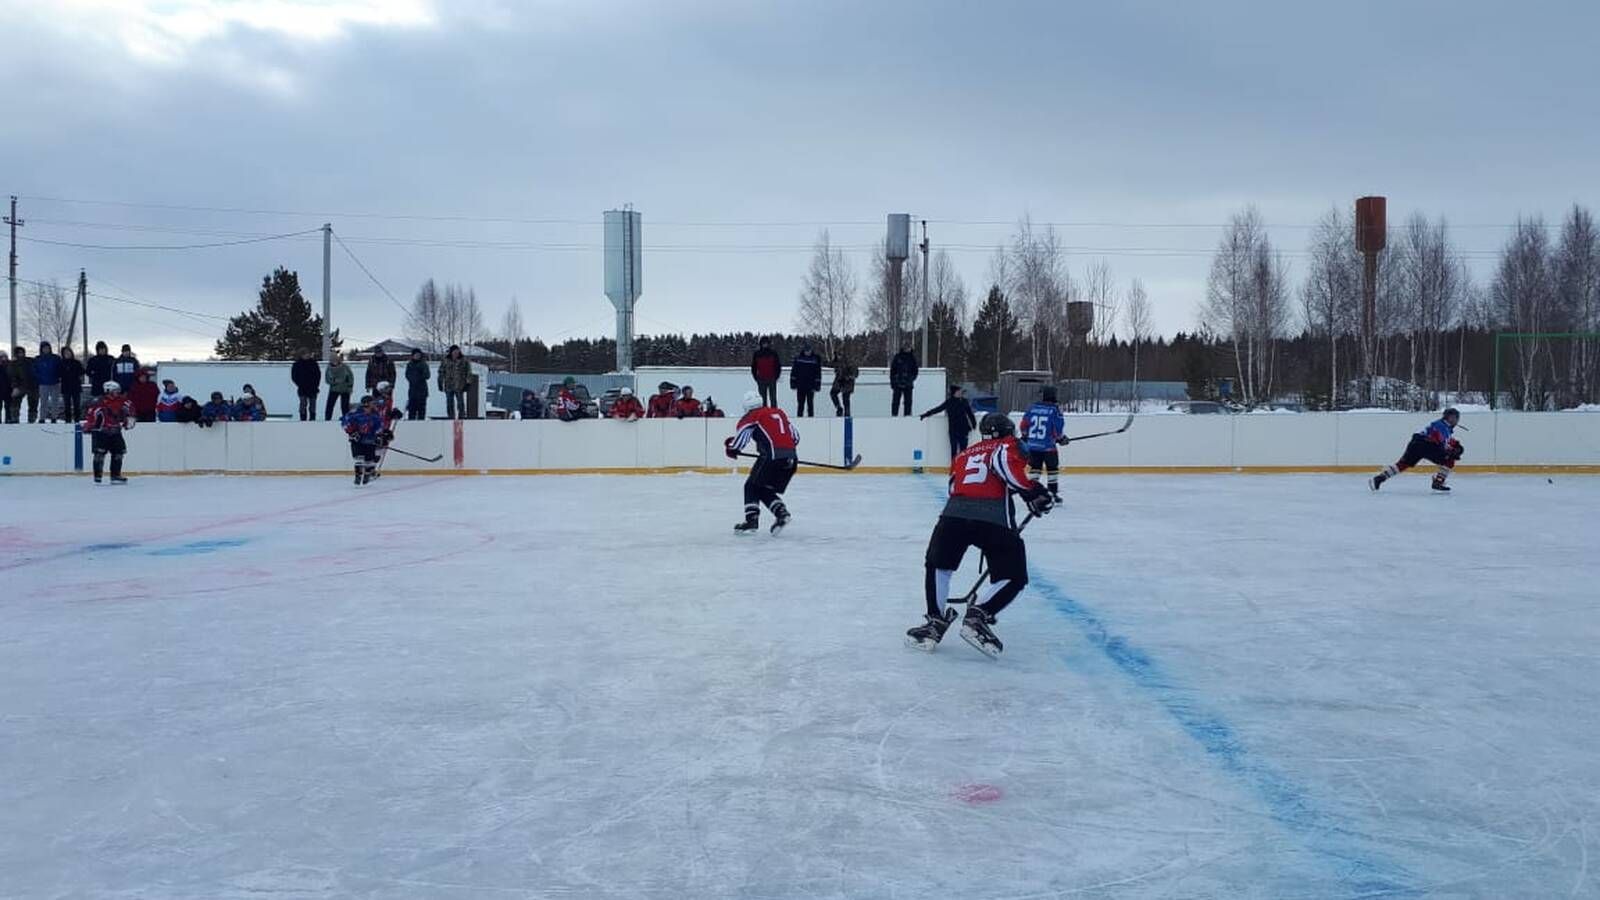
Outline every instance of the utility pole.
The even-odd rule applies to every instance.
[[[19,346],[20,339],[17,322],[17,270],[16,229],[26,223],[17,216],[17,196],[13,195],[10,198],[10,215],[4,218],[4,223],[10,226],[9,285],[10,313],[10,347]]]
[[[83,270],[80,270],[80,278],[76,287],[74,304],[69,321],[69,326],[64,346],[68,348],[72,347],[73,339],[76,332],[79,312],[85,302],[85,282]],[[88,350],[87,343],[83,349]],[[90,355],[85,351],[84,357]]]
[[[930,247],[927,232],[927,220],[920,220],[923,234],[920,246],[923,255],[922,304],[921,365],[928,367],[931,363],[929,357],[929,320],[931,316],[931,309],[929,305],[929,251]]]
[[[92,347],[90,341],[88,319],[88,296],[86,274],[85,270],[80,269],[79,292],[82,300],[83,318],[83,346],[85,359],[90,355]]]
[[[324,363],[331,361],[332,340],[331,309],[331,240],[332,234],[331,223],[325,223],[322,228],[324,241],[323,266],[323,310],[321,358]]]

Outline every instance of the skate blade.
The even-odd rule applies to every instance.
[[[984,644],[976,635],[963,630],[961,634],[962,639],[975,649],[992,659],[997,659],[1001,651],[997,648]]]
[[[786,527],[786,523],[775,523],[770,529],[770,534],[775,537],[781,534]]]
[[[907,647],[931,653],[937,649],[940,641],[918,639],[908,634],[903,638]]]

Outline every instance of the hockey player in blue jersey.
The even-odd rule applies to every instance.
[[[1047,385],[1041,389],[1041,399],[1029,408],[1022,418],[1019,436],[1021,445],[1027,456],[1029,477],[1039,482],[1041,470],[1048,471],[1047,486],[1054,502],[1061,502],[1058,485],[1059,459],[1058,447],[1069,443],[1069,439],[1064,433],[1064,418],[1057,401],[1056,387]]]
[[[1386,467],[1368,481],[1371,490],[1376,491],[1390,478],[1410,468],[1423,459],[1436,463],[1438,468],[1433,477],[1431,486],[1434,491],[1447,492],[1451,490],[1446,484],[1446,480],[1465,449],[1453,436],[1453,432],[1459,426],[1460,414],[1454,407],[1445,409],[1440,418],[1412,436],[1401,458],[1394,464]]]
[[[354,463],[354,482],[356,486],[365,485],[373,479],[377,467],[378,451],[392,435],[383,416],[378,412],[373,396],[362,396],[358,408],[341,417],[341,424],[347,434]]]

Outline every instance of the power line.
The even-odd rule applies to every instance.
[[[361,270],[384,294],[398,308],[409,318],[411,312],[394,295],[349,248],[337,232],[330,232],[335,240],[349,257]]]
[[[112,245],[90,244],[39,238],[20,238],[26,241],[43,244],[93,250],[120,251],[177,251],[223,247],[285,239],[313,233],[319,229],[310,229],[304,231],[254,237],[218,242],[181,245]]]

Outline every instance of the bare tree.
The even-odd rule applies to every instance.
[[[48,341],[56,348],[64,346],[71,340],[73,308],[65,288],[54,279],[47,283],[35,283],[30,286],[22,301],[19,318],[19,331],[36,343]]]
[[[970,326],[967,295],[965,285],[948,252],[940,249],[932,256],[928,288],[930,307],[929,313],[930,319],[934,319],[934,309],[948,309],[959,331]],[[933,365],[944,360],[944,340],[948,329],[935,327],[931,332],[933,360],[923,360],[923,365]]]
[[[1454,321],[1459,310],[1465,279],[1464,264],[1451,249],[1447,226],[1443,219],[1431,224],[1423,214],[1417,213],[1411,216],[1401,234],[1397,254],[1400,297],[1399,302],[1405,318],[1409,356],[1409,382],[1431,393],[1441,390],[1445,380],[1442,345],[1444,332]]]
[[[1530,219],[1519,219],[1514,232],[1503,251],[1490,289],[1495,314],[1500,323],[1517,332],[1532,334],[1543,332],[1552,313],[1554,291],[1551,276],[1549,238],[1542,218],[1535,217]],[[1512,386],[1513,398],[1522,409],[1545,409],[1551,386],[1545,379],[1541,364],[1547,355],[1544,338],[1528,338],[1515,341],[1517,378]]]
[[[1340,398],[1339,340],[1355,329],[1359,315],[1362,263],[1353,237],[1352,224],[1336,206],[1319,220],[1312,234],[1309,249],[1309,269],[1301,290],[1302,309],[1305,327],[1310,335],[1326,340],[1329,348],[1329,404],[1336,407]]]
[[[520,342],[526,335],[525,327],[518,300],[514,295],[501,321],[501,336],[508,344],[509,365],[512,372],[518,371],[517,361],[518,347]]]
[[[854,269],[844,251],[832,246],[828,230],[822,230],[815,246],[810,266],[804,278],[799,302],[798,325],[801,332],[821,337],[829,360],[836,356],[838,346],[855,329],[857,281]]]
[[[1568,360],[1568,382],[1573,400],[1579,403],[1600,402],[1600,341],[1592,335],[1600,329],[1600,235],[1591,212],[1575,205],[1563,223],[1561,238],[1554,261],[1556,305],[1561,312],[1565,327],[1585,335],[1575,339]]]
[[[451,345],[469,345],[477,341],[485,332],[482,312],[472,288],[453,284],[448,285],[441,291],[431,277],[419,288],[406,327],[406,334],[409,339],[426,346],[427,352],[441,354]]]
[[[866,326],[870,329],[889,333],[892,319],[894,282],[894,269],[887,257],[886,244],[879,244],[875,249],[871,264],[872,280],[866,296],[865,309]],[[903,335],[920,329],[923,321],[921,282],[921,267],[909,259],[901,268],[901,296],[899,328]]]
[[[1141,347],[1153,334],[1153,314],[1147,292],[1141,279],[1134,278],[1128,290],[1124,310],[1124,325],[1129,338],[1132,352],[1132,380],[1134,384],[1131,400],[1131,409],[1139,410],[1141,398],[1138,392]]]
[[[1258,211],[1253,206],[1233,216],[1214,256],[1202,312],[1203,324],[1229,338],[1234,354],[1240,394],[1246,405],[1271,397],[1275,358],[1275,338],[1281,334],[1288,322],[1287,271],[1281,258],[1273,249]]]
[[[1062,252],[1059,239],[1051,225],[1037,231],[1028,216],[1023,216],[1012,237],[1007,266],[1009,281],[1003,283],[1013,309],[1030,330],[1031,368],[1039,370],[1042,362],[1046,370],[1055,371],[1053,347],[1063,332],[1065,305],[1071,293],[1070,278],[1062,269]]]

